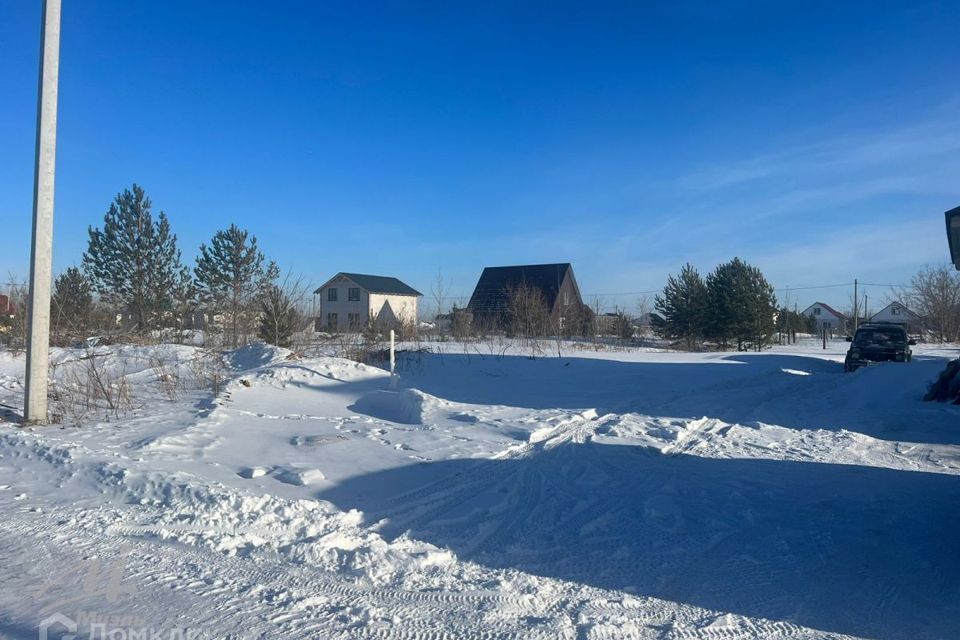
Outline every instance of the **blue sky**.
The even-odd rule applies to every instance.
[[[602,300],[630,307],[640,291],[655,290],[687,260],[705,271],[735,255],[759,265],[778,288],[848,282],[902,283],[921,265],[947,261],[942,211],[960,204],[960,39],[960,4],[928,2],[533,3],[401,3],[64,0],[54,267],[79,263],[90,224],[99,224],[114,194],[136,181],[169,216],[187,260],[218,229],[236,223],[255,232],[268,256],[317,284],[339,270],[396,275],[427,293],[441,268],[454,294],[468,296],[484,265],[571,261],[584,294],[625,293]],[[0,4],[0,207],[3,243],[0,274],[25,275],[28,267],[40,0],[11,0]],[[791,302],[825,301],[846,306],[846,288],[794,291]],[[887,287],[873,287],[872,301],[888,296]]]

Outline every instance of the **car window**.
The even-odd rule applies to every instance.
[[[907,341],[905,332],[889,329],[861,329],[856,333],[855,342],[860,345],[880,346],[898,344],[903,344]]]

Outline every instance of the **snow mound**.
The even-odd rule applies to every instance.
[[[416,389],[404,389],[398,391],[378,390],[360,397],[349,409],[356,412],[391,422],[414,425],[424,424],[424,416],[444,401]]]
[[[298,486],[307,486],[326,479],[326,477],[320,470],[316,469],[282,468],[276,468],[272,474],[274,478],[283,483]]]
[[[258,342],[246,345],[229,353],[228,360],[233,369],[243,371],[255,369],[289,359],[293,352],[287,349]]]
[[[117,523],[108,529],[111,534],[158,539],[207,548],[228,555],[279,558],[288,563],[307,565],[377,585],[402,583],[409,574],[432,570],[457,568],[456,556],[450,551],[404,537],[388,543],[375,529],[364,525],[364,513],[354,509],[341,511],[327,501],[287,499],[267,494],[255,495],[237,491],[221,485],[201,485],[188,474],[163,474],[139,472],[105,464],[96,469],[99,481],[127,503],[151,506],[149,518]],[[285,470],[292,476],[309,481],[314,470]],[[280,479],[276,469],[273,475]]]

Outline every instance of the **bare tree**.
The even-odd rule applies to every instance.
[[[450,284],[449,280],[445,279],[442,272],[442,268],[438,268],[437,276],[431,287],[431,293],[435,303],[436,312],[433,320],[435,333],[441,338],[445,337],[446,329],[442,317],[450,289]]]
[[[26,281],[22,280],[11,274],[8,280],[8,286],[7,290],[9,307],[7,315],[0,319],[0,340],[15,353],[25,350],[27,329],[29,323],[27,314],[28,306],[28,285]]]
[[[545,335],[549,326],[549,313],[546,300],[541,290],[526,284],[521,284],[510,288],[508,292],[509,324],[510,332],[516,336],[525,337],[541,337]]]
[[[956,341],[960,336],[960,275],[950,264],[936,267],[927,266],[911,278],[911,286],[904,293],[902,302],[919,315],[926,330],[931,333],[933,338],[941,342]]]

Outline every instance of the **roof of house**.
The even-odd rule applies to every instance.
[[[421,293],[394,277],[362,274],[343,272],[339,272],[334,278],[341,276],[348,278],[369,293],[375,293],[397,295],[422,296]],[[334,279],[332,279],[314,291],[316,295]]]
[[[541,291],[549,308],[553,308],[561,286],[568,273],[572,273],[571,263],[485,267],[468,304],[468,309],[474,312],[496,313],[505,311],[509,303],[507,299],[511,289],[525,285]]]
[[[838,312],[829,305],[825,303],[819,302],[815,302],[808,307],[804,312],[804,314],[812,308],[817,305],[825,309],[830,313],[836,317],[840,319],[844,319],[845,317],[842,313]]]
[[[896,307],[905,310],[907,314],[913,317],[918,317],[918,315],[901,302],[897,301],[893,301],[875,313],[871,315],[871,319],[883,313],[892,307]]]

